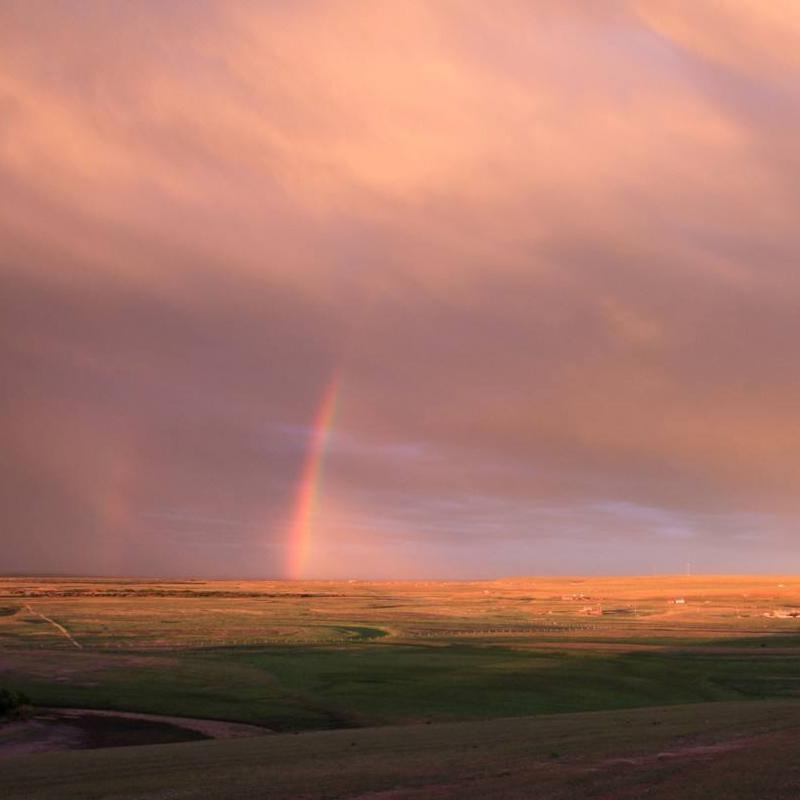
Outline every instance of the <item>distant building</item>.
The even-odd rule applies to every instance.
[[[800,609],[779,609],[772,611],[764,612],[763,617],[769,617],[785,619],[797,619],[800,615]]]

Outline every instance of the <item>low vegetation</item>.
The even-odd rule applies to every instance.
[[[427,725],[327,731],[302,734],[37,755],[5,761],[0,769],[0,795],[6,800],[138,800],[149,798],[179,798],[183,800],[309,800],[328,798],[363,800],[474,800],[501,797],[507,800],[575,800],[579,797],[612,800],[717,800],[796,800],[800,793],[800,703],[761,700],[749,703],[733,702]]]
[[[214,718],[252,723],[283,731],[559,713],[721,700],[792,697],[800,693],[800,621],[773,612],[800,606],[800,580],[773,578],[676,578],[648,579],[530,579],[464,583],[406,582],[228,582],[164,583],[17,579],[0,581],[0,605],[12,608],[11,597],[27,597],[14,613],[0,617],[0,680],[27,693],[37,705],[87,707]]]
[[[800,701],[800,620],[789,612],[800,607],[800,580],[787,578],[678,577],[635,579],[529,579],[463,583],[407,582],[195,582],[165,583],[19,579],[0,581],[0,604],[16,612],[0,616],[0,680],[28,694],[37,705],[106,709],[246,722],[278,731],[330,736],[330,748],[365,746],[383,728],[388,741],[416,723],[415,742],[421,730],[456,731],[438,724],[478,725],[492,719],[509,730],[534,731],[527,719],[564,719],[563,732],[533,748],[542,770],[569,769],[570,757],[590,746],[575,725],[597,720],[599,734],[621,714],[639,714],[640,733],[627,744],[616,741],[620,753],[650,742],[658,747],[666,707],[674,707],[687,736],[702,738],[718,710],[731,725],[725,736],[751,736],[758,708],[787,709],[786,726],[799,725],[796,701]],[[254,758],[259,747],[283,759],[281,736],[242,746],[241,759]],[[499,749],[486,756],[492,764],[507,763]],[[516,762],[507,768],[516,776],[521,766]],[[458,796],[472,796],[460,782]]]
[[[17,690],[0,687],[0,721],[18,718],[24,715],[30,710],[31,702],[27,695]]]

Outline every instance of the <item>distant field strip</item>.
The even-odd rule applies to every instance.
[[[545,624],[535,626],[513,627],[431,628],[427,629],[417,628],[410,628],[405,631],[408,635],[418,638],[441,638],[499,636],[525,636],[542,633],[559,633],[575,631],[587,631],[598,630],[599,626],[593,625]]]
[[[25,608],[32,614],[39,617],[52,625],[78,649],[83,649],[81,644],[73,637],[66,627],[40,612],[31,607],[29,604],[25,604]]]

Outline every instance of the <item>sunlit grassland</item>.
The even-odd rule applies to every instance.
[[[105,708],[234,720],[289,730],[546,714],[697,702],[795,696],[800,688],[800,621],[783,615],[800,606],[800,581],[793,578],[677,578],[623,579],[524,579],[490,582],[435,583],[309,582],[129,582],[8,578],[0,583],[0,682],[26,691],[37,704]],[[41,615],[67,628],[79,648]]]

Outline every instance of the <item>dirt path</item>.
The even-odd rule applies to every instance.
[[[619,766],[628,767],[645,766],[671,760],[681,760],[711,758],[718,755],[749,747],[758,742],[759,737],[745,737],[713,744],[695,745],[689,745],[646,755],[607,759],[590,768],[589,771],[598,771],[605,768]]]
[[[83,649],[82,645],[78,642],[64,626],[56,621],[31,607],[29,604],[25,604],[25,608],[32,614],[39,617],[52,625],[70,641],[76,648]]]
[[[77,716],[92,716],[139,720],[165,723],[195,731],[215,739],[224,739],[257,736],[273,733],[270,729],[258,726],[241,723],[209,719],[170,716],[132,712],[78,708],[46,708],[39,710],[66,718]]]
[[[0,761],[18,756],[57,751],[91,749],[148,744],[156,744],[205,739],[226,739],[261,736],[273,732],[268,729],[245,724],[206,719],[188,718],[129,712],[104,711],[91,709],[40,708],[33,718],[0,724]]]

